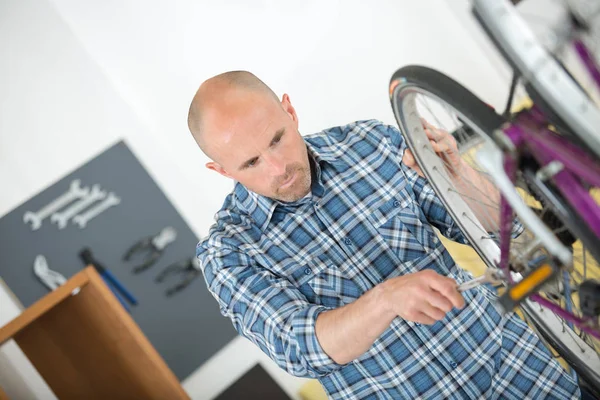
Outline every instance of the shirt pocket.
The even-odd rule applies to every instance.
[[[370,221],[377,232],[402,262],[420,259],[439,245],[439,239],[425,218],[421,210],[405,188],[401,188],[392,199],[376,207],[369,217]]]
[[[291,280],[294,284],[307,299],[310,303],[315,304],[322,305],[329,308],[337,308],[355,301],[364,293],[355,282],[344,274],[339,267],[334,264],[324,256],[322,256],[312,257],[304,263],[299,265],[292,273]]]

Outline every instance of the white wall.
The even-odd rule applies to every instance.
[[[458,25],[444,0],[413,1],[309,0],[301,2],[285,0],[220,1],[162,0],[112,0],[100,2],[73,0],[50,0],[83,45],[150,130],[163,149],[167,159],[177,159],[186,175],[169,178],[173,199],[182,209],[189,210],[190,223],[199,231],[206,230],[213,216],[198,204],[215,211],[221,204],[221,198],[231,187],[230,183],[203,170],[205,159],[198,151],[185,125],[189,100],[203,79],[228,69],[249,69],[259,75],[279,94],[288,92],[299,114],[302,132],[307,133],[329,126],[363,118],[376,118],[394,122],[386,95],[389,78],[398,67],[410,63],[420,63],[437,67],[464,82],[493,102],[502,99],[497,94],[507,90],[476,47],[470,34]],[[216,197],[203,196],[202,187],[215,188]],[[185,182],[203,182],[203,185],[186,185]]]
[[[226,193],[232,188],[231,182],[203,168],[206,161],[187,132],[186,119],[189,100],[202,80],[228,69],[249,69],[261,77],[280,95],[287,91],[300,117],[301,132],[306,133],[359,119],[375,118],[394,123],[387,95],[387,84],[392,73],[401,66],[414,63],[425,64],[449,74],[501,109],[507,90],[506,78],[486,57],[480,43],[474,39],[464,7],[458,13],[443,0],[347,1],[336,0],[276,1],[110,0],[104,1],[60,0],[0,0],[0,161],[0,217],[123,137],[199,237],[205,234]],[[183,382],[193,399],[212,398],[259,360],[291,395],[304,381],[288,376],[244,339],[236,339]],[[16,398],[46,398],[47,392],[14,349],[0,348],[0,383],[11,393],[30,393]],[[5,323],[20,311],[0,287],[0,325]]]

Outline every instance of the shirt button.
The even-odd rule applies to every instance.
[[[419,327],[422,325],[419,323],[415,323],[415,326]]]
[[[450,364],[451,367],[453,368],[457,368],[457,366],[458,366],[456,362],[452,361]]]
[[[311,270],[310,268],[306,268],[304,271],[304,272],[306,275],[310,275],[311,274]]]
[[[344,241],[345,244],[347,245],[351,245],[352,243],[352,241],[348,238],[347,237]]]
[[[394,207],[398,207],[400,206],[400,202],[397,200],[396,199],[393,203]]]

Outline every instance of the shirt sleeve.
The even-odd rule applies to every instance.
[[[396,128],[390,125],[382,125],[383,133],[390,145],[392,152],[397,159],[414,193],[417,203],[423,212],[429,223],[438,229],[446,237],[454,241],[464,244],[468,243],[460,229],[446,209],[442,202],[426,179],[417,174],[414,170],[402,163],[402,158],[407,147],[400,131]]]
[[[309,303],[302,293],[287,280],[276,276],[258,265],[247,255],[241,252],[224,248],[209,248],[199,245],[196,252],[209,290],[218,302],[223,315],[230,318],[237,332],[255,344],[282,368],[291,374],[297,376],[314,378],[326,375],[343,367],[327,355],[320,345],[316,335],[315,327],[317,316],[329,308]]]
[[[437,195],[427,180],[421,176],[411,168],[402,163],[402,158],[407,147],[400,131],[395,127],[388,125],[383,125],[384,134],[390,144],[392,152],[397,159],[406,176],[409,183],[416,197],[417,202],[429,222],[438,229],[446,237],[451,240],[464,244],[469,244],[459,227],[449,213],[441,200]],[[511,232],[512,239],[519,237],[524,232],[524,227],[516,216],[513,221]],[[496,234],[490,233],[490,237],[495,238]]]
[[[464,244],[469,244],[462,232],[442,202],[426,179],[422,177],[416,172],[403,164],[402,165],[408,180],[411,185],[418,204],[429,222],[438,229],[442,234],[449,239]]]

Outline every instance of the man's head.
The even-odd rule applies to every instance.
[[[254,75],[245,71],[233,71],[218,75],[207,80],[199,88],[191,104],[188,117],[188,126],[200,148],[212,161],[206,164],[207,167],[239,182],[248,189],[261,195],[287,202],[301,198],[309,192],[311,180],[310,166],[306,146],[298,130],[298,118],[287,94],[280,101],[272,90]]]

